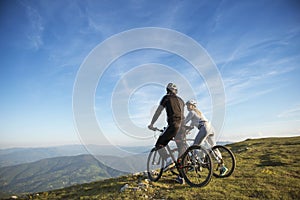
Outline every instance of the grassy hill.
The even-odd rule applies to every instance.
[[[235,153],[237,164],[236,170],[231,177],[223,179],[218,179],[213,177],[211,182],[205,187],[201,188],[192,188],[187,185],[179,185],[174,182],[174,176],[169,173],[165,173],[159,181],[147,183],[146,178],[141,175],[135,175],[125,176],[79,185],[72,186],[67,188],[45,192],[24,195],[19,199],[116,199],[182,199],[261,199],[300,199],[300,177],[299,173],[300,165],[300,137],[294,137],[290,138],[278,138],[252,139],[241,142],[227,145]],[[126,183],[129,187],[123,192],[119,191]],[[144,186],[139,188],[140,184]]]

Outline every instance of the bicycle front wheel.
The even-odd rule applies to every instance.
[[[233,172],[235,168],[236,164],[235,158],[234,155],[231,150],[224,146],[220,145],[217,145],[212,148],[212,153],[211,157],[213,160],[214,169],[213,171],[213,175],[218,178],[222,178],[229,177]]]
[[[158,181],[162,175],[163,171],[164,161],[161,157],[156,149],[157,148],[153,148],[150,152],[148,157],[147,164],[147,170],[148,178],[152,181]]]
[[[201,187],[205,186],[210,182],[212,174],[212,163],[211,158],[209,154],[205,149],[200,146],[192,146],[187,149],[187,150],[183,155],[181,165],[180,164],[181,173],[188,184],[193,187]]]

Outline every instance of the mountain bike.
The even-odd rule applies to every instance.
[[[210,154],[213,165],[213,176],[217,178],[225,178],[231,176],[235,169],[236,164],[236,160],[234,155],[232,151],[228,148],[225,146],[221,145],[217,145],[212,147],[205,141],[203,146],[208,146],[208,148],[206,148],[209,153]],[[184,126],[182,130],[183,131],[185,136],[190,134],[190,131],[194,128],[189,126]],[[192,142],[193,144],[194,139],[190,139],[184,138],[183,140],[186,150],[188,147],[188,143],[186,142]],[[222,170],[224,166],[227,170],[223,174],[222,171]]]
[[[209,150],[210,157],[211,156],[214,168],[213,172],[213,176],[217,178],[223,178],[231,176],[235,169],[236,163],[235,157],[232,151],[228,148],[222,145],[217,145],[213,147]],[[225,168],[227,169],[225,173],[222,173],[222,171],[223,167],[227,167]]]
[[[169,144],[164,147],[175,165],[174,167],[166,170],[165,162],[166,163],[165,159],[162,158],[159,153],[159,149],[155,147],[150,151],[147,161],[147,170],[148,178],[152,181],[158,181],[161,177],[164,171],[170,170],[173,174],[179,175],[184,178],[184,179],[190,186],[195,187],[202,187],[207,185],[211,181],[213,167],[211,158],[209,152],[201,146],[189,146],[180,158],[176,160],[175,155],[178,150],[175,148],[171,149]],[[157,128],[152,129],[163,133],[164,131]],[[174,172],[174,168],[176,168],[178,173]]]

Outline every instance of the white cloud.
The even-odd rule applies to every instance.
[[[29,5],[24,5],[26,8],[27,15],[30,23],[30,30],[27,34],[28,39],[31,41],[31,47],[37,50],[43,45],[43,35],[44,27],[43,20],[41,16],[37,10]]]
[[[296,69],[293,67],[288,67],[284,68],[278,67],[270,67],[270,69],[264,70],[254,70],[250,68],[246,67],[233,71],[224,78],[225,89],[227,100],[227,105],[231,106],[232,105],[238,104],[243,102],[257,97],[268,93],[273,91],[279,89],[279,87],[269,87],[276,83],[281,82],[278,76],[291,72]],[[279,63],[285,63],[283,60]],[[273,65],[277,66],[276,64]]]

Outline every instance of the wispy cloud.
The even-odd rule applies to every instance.
[[[274,85],[279,83],[283,86],[287,84],[282,75],[287,75],[296,70],[296,66],[298,65],[299,55],[294,53],[295,49],[290,43],[291,39],[296,37],[299,32],[299,28],[292,31],[283,31],[281,35],[277,34],[267,37],[254,31],[247,33],[241,34],[241,36],[234,41],[230,36],[226,41],[232,41],[232,45],[228,46],[228,51],[223,51],[222,55],[217,55],[217,64],[219,67],[222,74],[226,90],[227,101],[227,105],[232,105],[237,104],[273,91],[280,87],[272,87],[272,83]],[[292,53],[286,55],[281,53],[288,51]]]
[[[244,68],[233,72],[228,76],[224,78],[225,90],[226,91],[227,103],[229,106],[241,103],[245,101],[249,100],[268,93],[273,91],[279,89],[278,87],[270,87],[270,85],[281,81],[277,78],[278,76],[284,74],[288,73],[294,70],[294,68],[279,68],[264,72],[260,70],[256,71],[248,68]]]
[[[189,97],[194,96],[192,88],[187,79],[179,73],[176,69],[160,64],[153,63],[149,63],[134,68],[130,70],[123,74],[117,82],[114,89],[112,99],[111,98],[113,108],[112,110],[116,111],[115,115],[120,119],[124,119],[120,123],[126,125],[126,120],[128,120],[128,113],[130,118],[134,123],[145,127],[149,122],[151,116],[158,105],[162,97],[166,92],[165,88],[168,82],[174,82],[178,85],[179,89],[179,95],[185,100]],[[164,117],[160,118],[164,121]]]
[[[277,115],[278,118],[287,118],[300,119],[300,104],[298,104],[293,107],[288,109]]]
[[[27,4],[23,3],[23,5],[24,7],[25,5],[28,18],[30,25],[30,30],[27,34],[27,37],[30,42],[31,47],[36,50],[38,50],[43,44],[43,35],[44,27],[43,20],[37,9],[36,9],[31,6]]]

